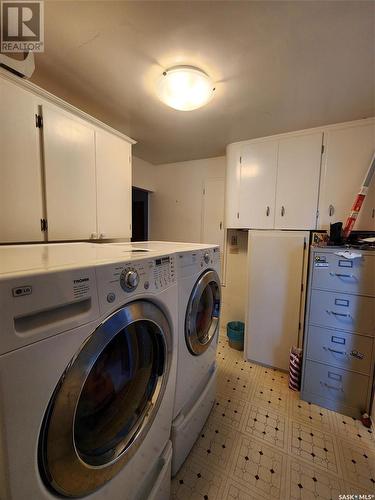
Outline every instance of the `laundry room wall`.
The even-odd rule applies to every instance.
[[[153,191],[150,197],[150,240],[193,242],[200,242],[204,240],[203,222],[204,212],[204,199],[203,190],[209,180],[220,179],[225,183],[226,157],[213,158],[159,165],[153,165],[137,158],[133,160],[133,185]],[[248,232],[239,230],[229,230],[224,232],[222,248],[222,257],[224,261],[222,281],[224,285],[222,291],[222,327],[229,321],[234,320],[244,321],[246,299],[245,294],[246,286],[247,238]],[[224,210],[224,194],[216,200],[218,212]]]
[[[208,179],[222,179],[224,184],[226,162],[224,157],[212,158],[158,165],[156,166],[155,193],[151,197],[151,206],[150,210],[151,226],[150,239],[157,240],[189,242],[202,242],[203,207],[203,189]],[[222,197],[216,200],[218,210],[224,211],[224,191]]]
[[[150,163],[135,156],[132,156],[132,183],[133,187],[135,187],[146,190],[151,192],[155,191],[156,180],[157,176],[157,166]]]
[[[222,301],[221,324],[223,329],[229,321],[241,321],[245,322],[246,306],[246,296],[247,264],[248,230],[243,230],[229,229],[226,231],[225,264],[223,280],[224,285],[222,289]]]

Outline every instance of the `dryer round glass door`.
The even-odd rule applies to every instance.
[[[94,331],[68,365],[55,390],[45,415],[39,442],[39,463],[42,476],[48,487],[61,495],[69,497],[82,497],[97,489],[114,476],[128,461],[143,441],[155,417],[165,390],[169,371],[171,351],[171,332],[167,318],[156,305],[145,301],[137,301],[127,305],[113,314]]]
[[[218,274],[213,270],[208,270],[201,275],[195,285],[192,291],[187,308],[185,320],[185,333],[186,343],[189,350],[193,355],[199,355],[207,350],[214,337],[219,325],[219,320],[221,296],[220,280]]]

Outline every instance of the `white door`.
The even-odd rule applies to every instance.
[[[96,231],[96,185],[95,162],[95,143],[94,128],[67,112],[63,111],[52,105],[43,105],[43,135],[47,213],[48,223],[48,240],[70,240],[89,239]]]
[[[246,228],[265,229],[273,228],[274,221],[275,192],[277,167],[278,141],[274,140],[267,140],[267,141],[248,144],[243,147],[241,154],[239,206],[239,217],[240,227]]]
[[[36,126],[36,117],[37,109],[34,96],[30,93],[0,78],[0,219],[0,243],[16,242],[44,241],[44,234],[41,230],[41,220],[43,216],[41,170],[39,152],[39,130]]]
[[[203,208],[202,237],[201,239],[202,243],[215,244],[219,245],[222,253],[224,244],[224,228],[223,224],[224,212],[224,197],[225,183],[224,179],[217,178],[219,179],[209,179],[205,181],[204,187]]]
[[[98,129],[96,132],[96,161],[97,183],[97,200],[98,238],[131,238],[131,145],[122,139],[110,133]]]
[[[301,284],[304,282],[306,265],[306,247],[310,233],[299,231],[250,231],[248,242],[248,296],[246,316],[246,328],[245,351],[247,359],[266,365],[286,370],[288,369],[290,346],[299,344],[299,333],[302,329],[301,320],[301,307],[303,295]]]
[[[275,229],[315,229],[317,216],[319,186],[322,144],[323,135],[321,131],[316,133],[300,135],[283,139],[279,142],[278,165],[276,193]]]
[[[319,211],[319,228],[328,229],[330,224],[341,221],[345,223],[356,196],[362,184],[375,148],[375,120],[367,120],[362,123],[329,129],[325,134],[325,151],[320,194]],[[354,229],[371,229],[372,211],[371,198],[367,198],[363,209],[365,213],[356,224]]]

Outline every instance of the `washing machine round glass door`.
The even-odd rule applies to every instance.
[[[188,303],[185,320],[185,333],[186,343],[189,350],[193,355],[199,355],[206,351],[211,343],[218,329],[220,309],[221,295],[220,280],[218,274],[213,270],[207,270],[200,276],[193,289]]]
[[[82,497],[97,489],[113,477],[128,461],[143,441],[155,417],[164,393],[169,371],[172,339],[169,323],[164,313],[155,304],[140,300],[129,304],[118,310],[99,326],[84,343],[79,351],[73,358],[63,374],[53,394],[44,418],[39,441],[39,464],[43,480],[48,487],[60,495],[68,497]]]

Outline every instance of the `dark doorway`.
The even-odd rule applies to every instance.
[[[132,241],[147,241],[148,239],[148,191],[147,191],[134,187],[132,189]]]

